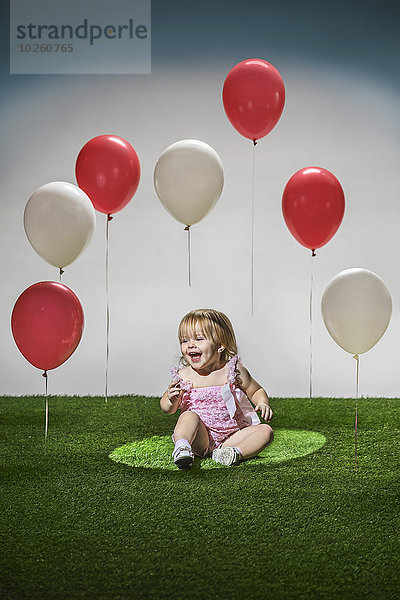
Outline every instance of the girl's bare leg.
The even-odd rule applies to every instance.
[[[273,441],[273,430],[268,424],[258,424],[249,426],[235,433],[231,436],[222,444],[221,448],[232,447],[237,447],[245,459],[254,457]]]
[[[209,437],[208,432],[204,424],[196,413],[191,411],[184,411],[180,416],[174,430],[173,438],[175,442],[180,439],[185,439],[190,443],[193,453],[202,456],[209,445]]]

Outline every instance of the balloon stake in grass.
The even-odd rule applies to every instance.
[[[230,70],[225,80],[222,94],[223,104],[226,115],[233,126],[241,135],[253,141],[252,174],[251,209],[251,311],[254,315],[254,237],[255,205],[254,194],[255,148],[258,139],[265,137],[276,125],[282,114],[285,102],[285,87],[280,73],[273,65],[262,59],[253,58],[241,61]]]
[[[47,440],[48,426],[48,402],[47,371],[54,369],[62,364],[71,356],[78,346],[83,332],[84,322],[84,313],[78,297],[65,285],[55,282],[39,282],[26,289],[19,297],[14,306],[11,318],[11,328],[15,343],[22,354],[34,367],[42,370],[46,381],[45,391],[46,405],[45,438]]]
[[[188,284],[191,285],[191,254],[190,227],[200,221],[210,212],[217,202],[222,192],[224,183],[224,175],[222,162],[216,151],[206,143],[198,140],[188,139],[176,142],[165,149],[160,156],[155,166],[154,173],[154,184],[157,195],[165,209],[179,222],[185,225],[188,236]]]
[[[321,306],[324,323],[328,332],[338,345],[346,351],[351,353],[356,361],[356,405],[355,428],[355,458],[357,471],[357,426],[358,418],[357,401],[359,393],[359,355],[368,351],[379,341],[385,332],[390,322],[392,310],[392,301],[390,292],[383,280],[373,272],[362,268],[352,268],[343,271],[334,276],[326,287],[322,297]]]
[[[105,267],[106,307],[106,357],[105,380],[105,401],[108,401],[108,374],[109,352],[110,315],[109,296],[109,223],[112,219],[113,214],[123,209],[130,202],[138,187],[141,173],[139,159],[133,147],[124,139],[114,135],[100,135],[88,141],[79,152],[75,167],[76,177],[79,187],[87,194],[96,210],[106,215],[106,244]]]
[[[343,219],[345,207],[345,199],[343,190],[339,181],[330,171],[320,167],[306,167],[295,173],[289,180],[284,189],[282,200],[282,211],[285,223],[295,239],[302,245],[311,250],[311,268],[309,306],[310,333],[309,340],[310,355],[309,364],[309,397],[312,398],[312,340],[313,318],[313,260],[316,255],[315,250],[325,245],[334,235],[338,229]]]
[[[86,193],[78,187],[70,183],[57,181],[45,184],[33,193],[26,205],[24,213],[24,229],[30,243],[37,253],[50,264],[58,268],[60,275],[60,282],[65,267],[73,262],[84,250],[91,240],[95,227],[95,212],[92,204]]]

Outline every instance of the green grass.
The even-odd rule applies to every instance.
[[[356,474],[354,454],[355,399],[272,399],[278,451],[273,444],[263,457],[232,468],[171,470],[164,459],[149,466],[132,466],[109,459],[110,453],[154,436],[167,440],[176,419],[160,412],[157,398],[111,397],[106,405],[103,398],[50,397],[49,437],[44,443],[44,401],[42,397],[0,398],[1,440],[0,553],[0,599],[65,600],[219,599],[226,600],[294,599],[389,600],[398,598],[398,535],[399,399],[358,399],[358,469]],[[309,431],[326,437],[325,445],[296,458],[291,455],[294,431]],[[288,456],[282,458],[283,436],[287,435]],[[274,452],[280,455],[279,461],[270,459]]]

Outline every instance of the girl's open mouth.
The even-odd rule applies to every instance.
[[[199,352],[190,352],[189,355],[191,359],[193,362],[197,362],[199,361],[201,357],[201,353]]]

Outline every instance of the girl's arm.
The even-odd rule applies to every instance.
[[[175,380],[177,381],[172,381],[163,395],[160,400],[161,409],[164,413],[169,414],[173,414],[177,411],[179,404],[183,391],[179,385],[179,381]]]
[[[255,381],[248,371],[242,364],[238,363],[237,365],[237,369],[239,373],[240,387],[255,407],[255,411],[260,411],[263,419],[268,422],[272,420],[273,414],[272,410],[269,405],[269,400],[266,390],[256,381]]]

